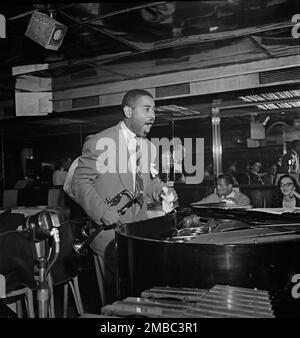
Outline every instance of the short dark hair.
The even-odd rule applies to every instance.
[[[227,185],[229,184],[234,185],[234,183],[233,179],[231,175],[224,174],[220,174],[217,179],[224,179]]]
[[[64,164],[68,162],[70,160],[72,163],[72,158],[70,157],[63,157],[59,159],[56,163],[55,169],[56,168],[58,170],[60,170]]]
[[[142,89],[135,89],[128,91],[124,96],[122,102],[122,107],[127,106],[131,106],[134,101],[138,98],[142,96],[148,96],[152,98],[153,100],[153,96],[147,91]]]
[[[252,166],[257,163],[257,164],[262,165],[261,161],[256,159],[251,161],[250,162],[251,167]]]

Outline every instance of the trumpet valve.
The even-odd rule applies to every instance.
[[[112,201],[109,197],[106,197],[104,201],[106,204],[111,205]]]

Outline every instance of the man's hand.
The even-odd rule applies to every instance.
[[[300,195],[297,191],[296,193],[296,190],[293,191],[293,196],[294,196],[299,199],[300,199]]]
[[[160,195],[162,199],[166,199],[170,202],[174,203],[178,201],[178,196],[175,189],[170,187],[163,187],[163,188]]]
[[[162,208],[165,213],[169,213],[170,212],[178,205],[177,200],[178,200],[178,196],[176,192],[173,188],[163,187],[160,195],[162,199]],[[177,205],[174,204],[176,203]]]
[[[120,215],[118,214],[117,207],[109,207],[111,208],[107,209],[101,219],[104,224],[104,225],[108,227],[114,225],[121,224]]]

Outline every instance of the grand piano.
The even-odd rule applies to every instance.
[[[293,298],[291,291],[295,284],[292,280],[293,275],[300,273],[300,212],[281,212],[273,210],[233,208],[226,205],[219,204],[201,206],[197,205],[180,208],[170,214],[139,222],[122,225],[116,228],[117,266],[118,294],[120,299],[130,296],[139,296],[142,291],[155,286],[209,289],[216,285],[226,285],[264,290],[270,293],[275,315],[279,317],[300,316],[300,299]]]

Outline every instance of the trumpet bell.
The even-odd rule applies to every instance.
[[[80,232],[83,237],[83,238],[87,238],[91,235],[90,234],[91,227],[89,223],[88,225],[86,225],[83,227],[82,227]]]
[[[88,249],[85,244],[87,242],[85,241],[81,241],[77,239],[75,239],[73,244],[73,248],[75,252],[76,252],[80,255],[83,256],[87,256],[88,252]]]

